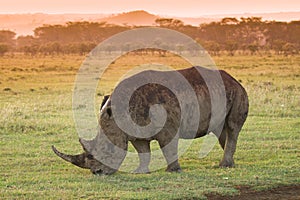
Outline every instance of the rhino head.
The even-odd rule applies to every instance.
[[[92,140],[87,140],[80,138],[79,141],[84,151],[83,153],[76,155],[68,155],[63,153],[59,151],[52,145],[52,149],[56,155],[64,160],[73,164],[81,168],[89,169],[93,174],[100,175],[107,175],[115,173],[119,168],[125,157],[127,152],[128,140],[126,135],[118,128],[113,119],[111,108],[108,103],[104,108],[104,104],[102,102],[101,108],[101,112],[99,122],[99,131],[96,137]],[[104,101],[108,101],[108,98],[105,97]]]
[[[112,174],[117,171],[103,164],[96,159],[95,159],[93,155],[87,151],[84,151],[83,153],[76,155],[68,155],[63,153],[59,151],[53,146],[52,145],[52,149],[56,155],[68,162],[69,162],[81,168],[88,169],[90,169],[91,172],[96,175],[100,175],[102,174],[107,175]]]

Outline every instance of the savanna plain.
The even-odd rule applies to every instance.
[[[180,158],[183,173],[168,173],[161,169],[150,174],[136,174],[120,172],[110,176],[96,176],[86,170],[75,167],[57,157],[51,150],[51,145],[55,145],[59,149],[67,153],[74,154],[82,151],[75,128],[72,110],[72,98],[76,73],[86,57],[75,55],[37,56],[16,55],[0,56],[0,199],[164,199],[205,199],[207,194],[238,195],[240,187],[247,186],[254,190],[262,191],[280,186],[295,185],[300,185],[300,170],[299,166],[300,154],[300,55],[289,56],[270,54],[254,55],[214,56],[213,59],[219,69],[223,69],[239,80],[248,92],[250,105],[249,116],[240,134],[235,159],[236,166],[232,168],[219,168],[218,164],[223,154],[221,147],[217,144],[205,158],[199,158],[199,149],[204,139],[194,140],[191,146]],[[114,87],[121,74],[134,66],[145,63],[163,63],[175,68],[187,67],[188,63],[173,55],[151,55],[146,56],[130,54],[120,58],[110,65],[103,76],[95,94],[95,110],[97,111],[104,95],[110,93]],[[154,141],[153,148],[157,148]],[[134,151],[131,146],[129,151]]]

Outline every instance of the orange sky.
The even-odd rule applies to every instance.
[[[189,17],[216,14],[254,13],[300,11],[300,0],[0,0],[0,14],[13,13],[35,13],[39,12],[46,13],[118,13],[136,10],[145,10],[151,13],[156,14],[174,16],[185,16]]]

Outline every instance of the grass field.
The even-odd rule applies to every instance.
[[[249,94],[250,108],[249,116],[239,138],[237,150],[235,157],[236,167],[229,169],[219,169],[218,164],[223,152],[217,144],[207,157],[199,160],[199,149],[202,139],[197,139],[185,154],[180,158],[183,173],[166,173],[163,169],[144,175],[131,174],[119,172],[111,176],[94,176],[89,171],[75,167],[59,159],[50,149],[53,144],[67,153],[81,153],[81,149],[75,129],[72,111],[72,92],[76,73],[85,57],[77,56],[33,57],[17,55],[0,58],[0,148],[1,152],[0,163],[0,199],[138,199],[205,199],[205,194],[212,193],[219,193],[225,195],[238,194],[237,188],[245,185],[258,190],[268,189],[281,185],[300,185],[300,170],[299,166],[300,148],[300,56],[287,57],[283,56],[221,56],[213,58],[219,68],[227,71],[243,84]],[[185,66],[185,62],[171,56],[166,57],[144,58],[140,56],[131,56],[117,60],[107,72],[104,78],[107,82],[100,84],[96,97],[98,102],[102,100],[102,95],[110,92],[114,85],[113,79],[116,78],[118,70],[147,62],[167,62],[180,66]]]

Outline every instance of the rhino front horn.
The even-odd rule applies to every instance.
[[[52,145],[52,150],[53,150],[55,154],[66,161],[67,161],[79,167],[87,169],[91,169],[90,168],[86,162],[85,159],[86,161],[86,154],[84,153],[77,155],[69,155],[62,153],[59,151],[53,146]]]

